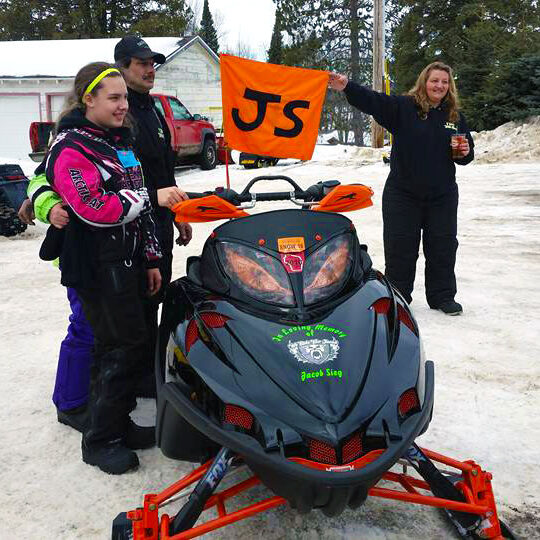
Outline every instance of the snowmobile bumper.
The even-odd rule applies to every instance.
[[[341,490],[347,490],[361,488],[367,495],[367,489],[376,483],[381,477],[405,452],[430,419],[434,396],[434,367],[432,362],[426,361],[425,372],[424,402],[420,412],[408,419],[403,425],[403,437],[399,440],[389,441],[388,448],[373,461],[366,464],[364,460],[357,469],[355,462],[339,467],[326,466],[315,468],[305,464],[305,460],[292,461],[282,456],[278,452],[270,453],[265,452],[257,440],[246,434],[224,430],[219,424],[213,422],[173,383],[164,383],[159,390],[158,416],[163,416],[171,405],[179,415],[208,438],[240,455],[248,465],[274,492],[285,497],[295,506],[307,510],[298,486],[304,484],[306,488],[305,493],[322,488],[335,488]],[[161,417],[157,422],[158,426],[157,441],[162,440],[159,430],[164,424]],[[318,501],[313,501],[315,507],[319,507]],[[353,497],[351,492],[346,498]]]

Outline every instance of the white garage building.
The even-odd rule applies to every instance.
[[[31,150],[28,136],[30,123],[34,121],[54,121],[62,107],[64,99],[71,87],[75,75],[82,66],[93,61],[113,61],[114,48],[119,38],[106,39],[56,40],[30,41],[0,41],[0,147],[0,156],[5,158],[20,159],[26,158]],[[177,96],[191,112],[207,116],[217,129],[222,125],[220,72],[219,59],[199,36],[181,37],[144,37],[151,49],[166,55],[166,63],[157,68],[154,92]]]

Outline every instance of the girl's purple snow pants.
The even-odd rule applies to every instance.
[[[62,411],[72,409],[86,404],[88,399],[90,375],[90,369],[93,358],[92,354],[94,339],[92,330],[84,314],[81,303],[75,290],[68,287],[67,294],[70,304],[72,313],[69,317],[70,322],[67,330],[67,334],[61,344],[57,369],[55,386],[52,399],[57,408]]]

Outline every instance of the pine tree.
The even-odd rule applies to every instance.
[[[209,8],[208,0],[204,0],[204,4],[200,30],[199,35],[212,50],[217,54],[219,54],[219,45],[216,31],[214,25],[213,18]]]
[[[0,0],[0,32],[3,40],[98,38],[103,37],[119,37],[129,33],[138,33],[156,36],[180,36],[193,16],[192,12],[185,0],[152,1],[146,0]]]
[[[269,63],[276,64],[283,64],[283,45],[281,31],[281,15],[278,9],[276,15],[273,31],[270,44],[270,47],[267,52],[267,59]]]
[[[508,65],[523,56],[540,52],[540,41],[537,36],[540,20],[540,13],[536,6],[536,0],[453,0],[449,8],[447,0],[397,0],[405,12],[400,24],[396,30],[393,49],[395,60],[393,67],[397,82],[397,92],[403,92],[411,88],[419,73],[427,64],[440,59],[453,67],[464,112],[472,128],[476,130],[497,127],[497,115],[492,115],[492,101],[497,93],[497,81],[501,74],[509,70]]]
[[[368,0],[274,0],[282,17],[282,29],[289,39],[287,44],[283,49],[283,60],[285,64],[341,72],[360,83],[371,85],[372,71],[372,32],[373,2]],[[354,131],[356,145],[363,145],[365,133],[369,124],[366,115],[348,106],[342,94],[330,92],[326,101],[321,120],[321,130],[339,129],[341,139],[350,130]],[[393,13],[393,0],[387,0],[387,11],[390,17]]]

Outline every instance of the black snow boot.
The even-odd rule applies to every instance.
[[[119,475],[138,467],[139,463],[137,454],[124,446],[121,439],[105,442],[100,442],[93,444],[86,444],[83,438],[82,447],[82,458],[85,463],[99,467],[105,473]]]
[[[443,312],[444,314],[452,316],[461,315],[463,311],[462,305],[453,300],[449,300],[442,302],[436,307],[431,309],[436,309]]]
[[[68,426],[82,433],[87,429],[89,422],[89,415],[86,404],[82,405],[83,406],[63,411],[57,408],[57,418],[59,422]]]
[[[124,439],[125,446],[133,450],[152,448],[156,443],[155,432],[155,427],[144,427],[136,424],[130,419]]]

